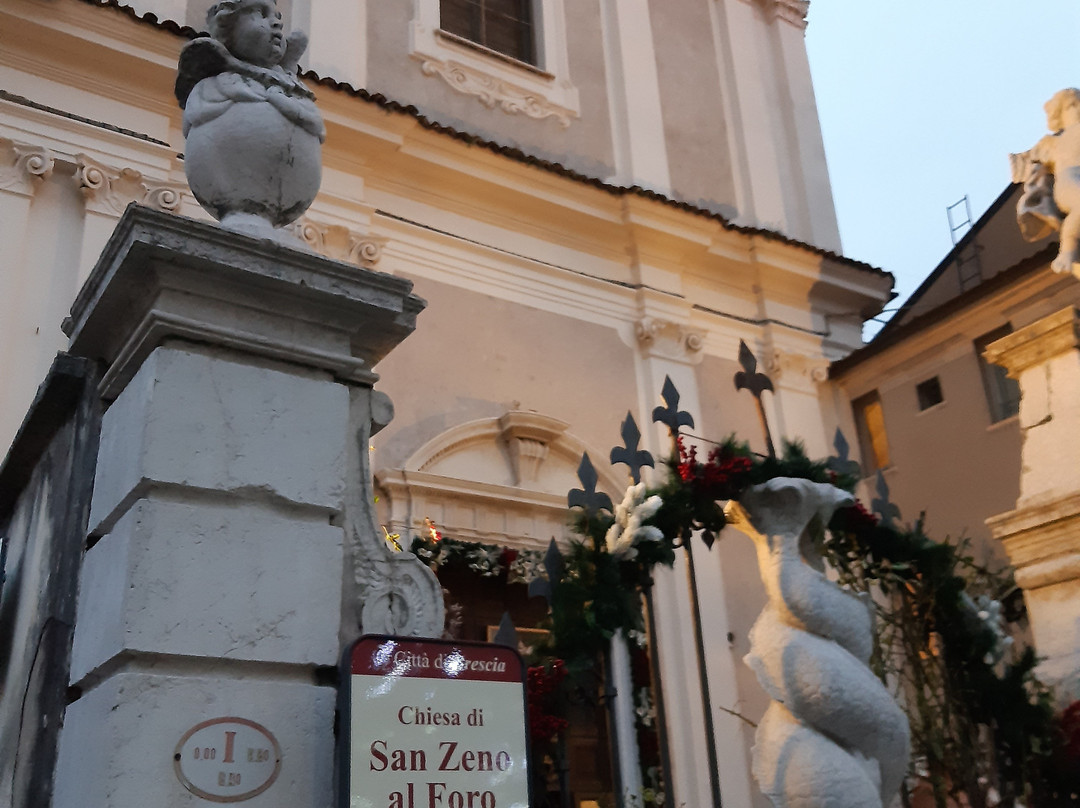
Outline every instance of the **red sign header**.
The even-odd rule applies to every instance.
[[[371,675],[461,681],[479,681],[521,683],[523,679],[522,663],[517,653],[510,648],[470,643],[460,643],[381,637],[364,637],[355,644],[351,658],[351,674],[356,675]]]

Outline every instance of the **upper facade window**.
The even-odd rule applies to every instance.
[[[442,79],[450,91],[474,97],[481,106],[515,116],[523,116],[541,121],[553,119],[566,128],[581,114],[578,91],[570,79],[564,4],[567,0],[413,0],[414,15],[410,29],[410,55],[417,61],[423,74],[435,80]]]
[[[533,0],[441,0],[440,9],[442,30],[522,62],[537,65]]]
[[[1018,382],[1008,376],[1004,367],[987,362],[983,354],[989,344],[1010,334],[1013,329],[1007,324],[976,339],[974,345],[978,359],[989,410],[991,422],[995,423],[1019,414],[1020,390]]]

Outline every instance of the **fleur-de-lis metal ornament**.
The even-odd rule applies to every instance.
[[[839,426],[835,431],[834,442],[835,456],[828,458],[827,463],[827,468],[839,477],[845,477],[858,478],[861,474],[860,462],[850,459],[850,447]]]
[[[596,490],[598,475],[587,453],[584,453],[578,470],[578,477],[582,485],[582,489],[572,489],[568,494],[567,500],[569,508],[582,507],[588,518],[592,518],[603,509],[613,513],[614,508],[611,499],[607,494]]]
[[[641,434],[632,415],[629,411],[620,431],[625,445],[615,447],[611,450],[610,457],[611,464],[626,464],[629,468],[631,477],[635,485],[641,482],[641,471],[642,466],[654,467],[654,460],[651,454],[646,450],[638,448],[641,438]]]
[[[528,597],[544,597],[550,606],[552,599],[553,585],[561,579],[563,572],[563,558],[553,537],[550,542],[543,561],[546,577],[538,577],[529,582],[528,589]]]
[[[757,372],[757,359],[744,341],[740,339],[739,360],[742,370],[737,372],[734,377],[735,390],[745,389],[751,392],[754,397],[768,452],[771,457],[777,457],[761,395],[766,391],[774,392],[773,384],[767,375]]]
[[[693,429],[695,425],[692,415],[688,412],[678,410],[680,395],[670,376],[666,376],[661,395],[666,406],[653,408],[652,418],[655,423],[662,423],[668,427],[673,440],[677,437],[680,427],[685,426]]]
[[[500,621],[499,627],[492,641],[493,643],[506,646],[517,649],[519,645],[519,637],[508,610],[503,615]]]
[[[879,470],[877,475],[876,490],[878,496],[871,501],[871,510],[880,517],[880,523],[886,527],[895,527],[894,521],[899,520],[901,516],[900,508],[889,500],[889,489],[882,472]]]

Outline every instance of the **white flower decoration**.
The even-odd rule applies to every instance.
[[[636,546],[645,541],[659,541],[664,537],[661,529],[651,526],[643,526],[642,522],[655,514],[662,504],[660,497],[654,495],[645,500],[646,487],[644,482],[628,487],[623,502],[615,506],[615,522],[608,531],[605,538],[606,547],[613,556],[626,560],[633,559],[637,554]]]
[[[980,595],[973,599],[965,592],[961,597],[966,608],[995,636],[995,646],[984,656],[984,663],[988,665],[994,665],[1003,658],[1006,652],[1013,642],[1013,638],[1008,636],[1002,611],[1002,604],[986,595]]]

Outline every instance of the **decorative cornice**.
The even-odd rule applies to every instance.
[[[451,88],[460,93],[476,97],[482,103],[489,108],[497,107],[509,114],[522,114],[535,119],[556,118],[562,127],[569,127],[574,113],[570,110],[553,103],[544,97],[452,60],[442,60],[420,55],[413,55],[421,60],[421,69],[425,76],[440,76]]]
[[[5,138],[0,138],[0,190],[11,191],[25,195],[32,195],[38,186],[50,176],[55,166],[55,159],[51,151],[44,147],[18,142]]]
[[[1009,376],[1018,379],[1023,372],[1029,368],[1046,362],[1052,358],[1080,348],[1080,309],[1070,306],[1046,317],[990,344],[982,354],[987,361],[1005,367]]]
[[[137,170],[130,168],[114,168],[98,162],[84,154],[80,154],[75,157],[76,169],[75,178],[90,208],[102,213],[121,215],[130,202],[136,202],[147,207],[172,213],[178,212],[187,186],[182,183],[157,180],[147,177]]]
[[[1001,541],[1014,567],[1016,582],[1026,590],[1080,578],[1080,492],[1059,497],[1039,499],[1021,506],[1014,510],[987,519],[986,523],[995,539]]]
[[[643,353],[694,362],[701,360],[705,331],[698,329],[692,329],[670,321],[647,316],[635,323],[634,334]]]
[[[304,242],[313,251],[332,259],[353,263],[366,268],[374,267],[379,261],[387,241],[387,238],[358,233],[342,225],[323,223],[305,216],[290,225],[288,229]]]

